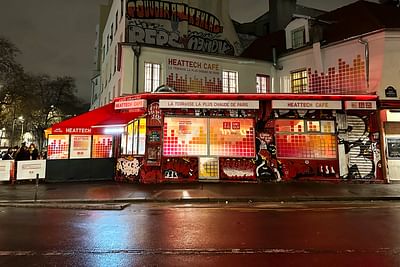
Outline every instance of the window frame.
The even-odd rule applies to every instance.
[[[261,74],[256,74],[256,92],[259,93],[271,93],[271,79],[269,75]],[[259,79],[261,80],[265,79],[265,89],[263,86],[262,81],[259,81]]]
[[[307,71],[304,67],[304,69],[301,69],[293,71],[290,72],[290,77],[291,89],[292,93],[307,93],[308,91],[308,78]],[[299,84],[296,83],[299,82]]]
[[[238,86],[238,71],[227,70],[223,70],[222,73],[222,89],[223,93],[239,93]]]
[[[302,47],[306,44],[306,37],[305,26],[301,26],[291,31],[291,38],[292,48],[294,49]]]
[[[144,91],[147,92],[153,92],[156,88],[160,86],[161,82],[161,64],[152,62],[144,62]],[[158,70],[158,76],[156,80],[154,76],[157,75],[157,73],[156,73],[155,74],[155,70]],[[150,78],[147,76],[150,75]]]

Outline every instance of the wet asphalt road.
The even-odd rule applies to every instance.
[[[0,208],[0,266],[325,266],[400,266],[400,202],[364,202],[360,203],[268,204],[256,204],[178,205],[134,204],[122,210],[92,210],[37,208]]]

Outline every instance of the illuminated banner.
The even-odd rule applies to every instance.
[[[345,101],[345,109],[348,110],[376,110],[376,102],[374,101]]]
[[[90,158],[91,146],[91,136],[89,135],[71,135],[70,157],[71,159],[80,158]]]
[[[259,109],[259,101],[230,100],[166,100],[160,99],[159,104],[160,108],[186,109],[188,108],[195,109]]]
[[[132,109],[142,109],[147,107],[147,100],[143,99],[134,99],[132,100],[116,101],[114,107],[115,110]]]
[[[316,100],[272,100],[272,108],[275,109],[329,109],[338,110],[342,109],[341,101],[326,101],[320,100],[322,101]]]
[[[218,62],[206,61],[194,58],[180,58],[171,57],[167,59],[167,85],[175,88],[176,92],[190,92],[207,93],[211,92],[218,93],[222,93],[222,68]]]

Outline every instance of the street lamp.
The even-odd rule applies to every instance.
[[[21,135],[20,140],[21,138],[21,144],[24,140],[23,141],[24,129],[24,118],[23,116],[19,116],[18,118],[21,123]]]

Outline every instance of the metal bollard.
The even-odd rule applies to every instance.
[[[36,174],[36,182],[35,191],[34,200],[36,203],[37,199],[38,190],[39,180],[39,174]]]

